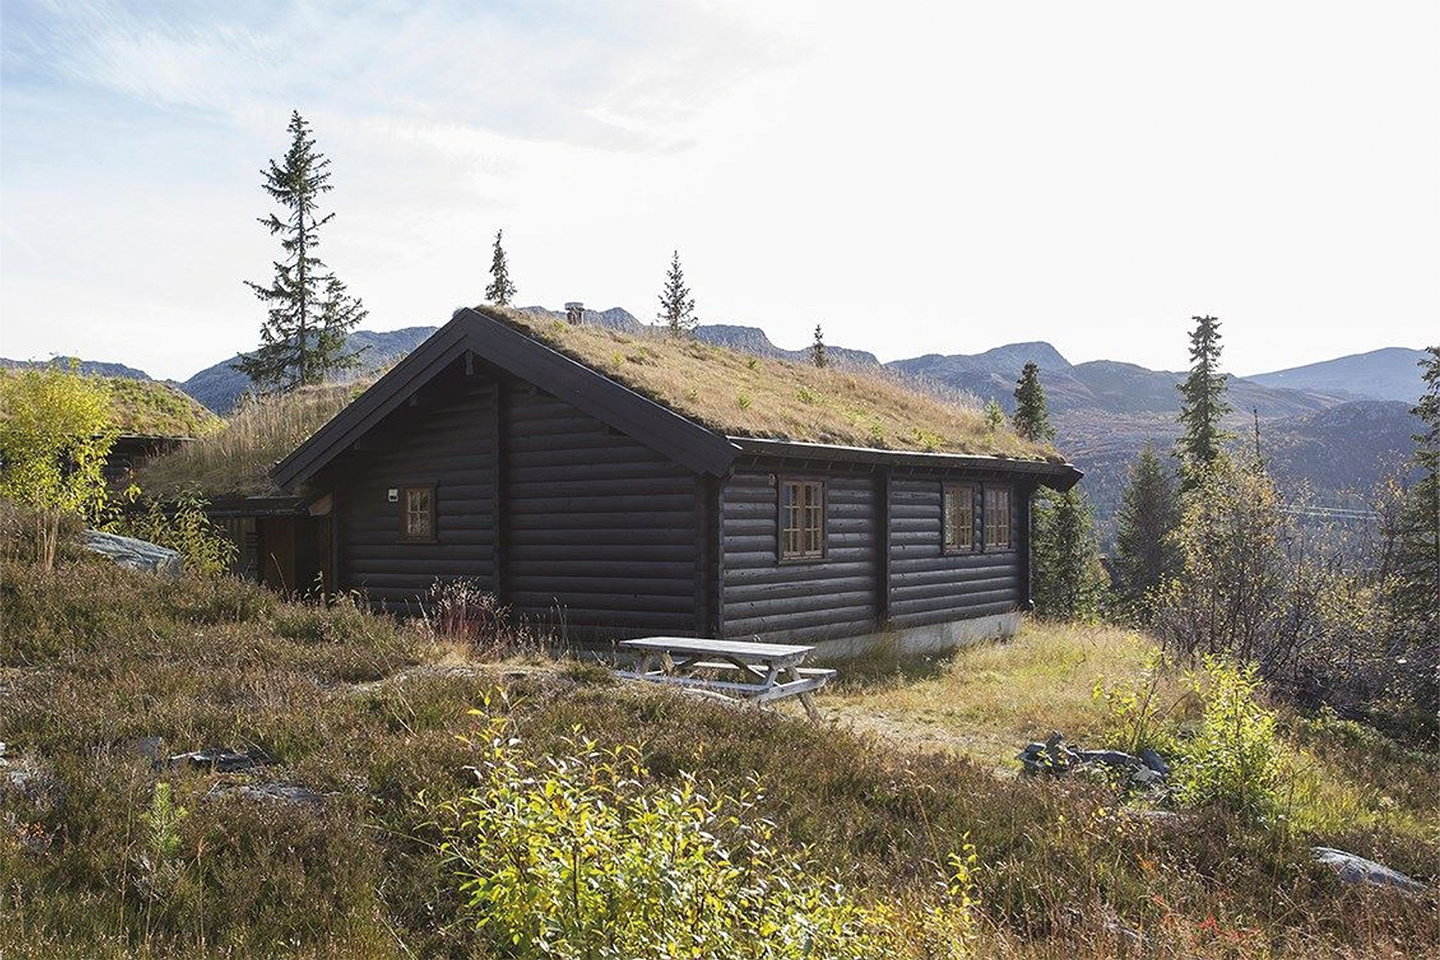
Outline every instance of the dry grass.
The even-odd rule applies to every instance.
[[[441,802],[473,784],[475,753],[463,739],[485,729],[472,710],[510,715],[525,748],[538,757],[560,753],[577,728],[607,745],[634,743],[659,784],[692,770],[714,791],[737,792],[758,776],[767,789],[763,808],[785,849],[809,851],[853,889],[885,900],[922,895],[942,857],[968,836],[978,849],[982,936],[976,957],[1134,957],[1127,931],[1144,931],[1147,956],[1213,958],[1248,956],[1418,957],[1435,953],[1436,899],[1341,886],[1307,862],[1299,844],[1211,812],[1180,823],[1120,815],[1117,797],[1101,785],[996,778],[989,767],[885,738],[615,682],[592,667],[476,663],[429,633],[343,604],[328,608],[289,603],[238,580],[158,580],[83,557],[46,574],[27,564],[0,559],[0,733],[22,790],[0,775],[0,953],[7,957],[476,957],[485,955],[458,916],[459,884],[434,846],[438,838],[419,794]],[[1105,633],[1079,658],[1063,650],[1068,639],[1087,646],[1088,636],[1045,628],[1008,647],[971,651],[994,670],[1039,685],[1019,700],[972,684],[954,687],[999,730],[1013,704],[1041,725],[1078,710],[1078,695],[1048,714],[1042,695],[1134,661],[1124,636]],[[147,738],[160,738],[160,755],[218,745],[257,751],[269,759],[261,771],[226,773],[151,762]],[[1412,872],[1434,871],[1434,846],[1370,836],[1324,837]],[[161,780],[185,810],[175,849],[158,862],[146,817]],[[324,797],[314,807],[243,796],[241,786],[272,782],[304,786]],[[847,693],[903,698],[907,682],[870,678]],[[1334,752],[1332,732],[1316,730],[1316,752]],[[1374,747],[1358,742],[1347,754],[1357,765]],[[920,680],[922,702],[946,697]]]
[[[891,449],[1060,460],[1053,448],[1024,441],[1006,427],[991,432],[976,405],[941,398],[884,371],[850,366],[815,367],[811,365],[762,357],[657,331],[629,334],[594,325],[573,325],[517,311],[480,307],[478,311],[524,330],[554,348],[711,429],[731,435]]]
[[[848,678],[820,702],[839,722],[967,756],[983,764],[1019,769],[1012,759],[1020,747],[1055,730],[1080,742],[1103,733],[1104,717],[1091,695],[1096,682],[1134,677],[1154,645],[1143,635],[1122,628],[1027,621],[1020,635],[1008,642],[975,646],[948,658],[897,663],[877,661],[844,672]],[[1166,681],[1168,699],[1173,701],[1181,693],[1177,679]]]
[[[211,497],[230,495],[276,495],[281,493],[268,476],[270,468],[344,408],[370,383],[362,380],[300,389],[287,394],[259,398],[245,402],[220,430],[169,454],[149,461],[140,469],[139,484],[148,495],[169,496],[193,489]]]

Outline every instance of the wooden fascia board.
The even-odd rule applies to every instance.
[[[674,412],[539,341],[507,325],[467,309],[458,316],[467,331],[471,347],[478,356],[608,424],[697,473],[722,476],[737,455],[734,445],[726,438]]]
[[[889,467],[899,475],[903,473],[941,474],[951,472],[962,472],[1004,478],[1025,478],[1061,491],[1068,490],[1084,476],[1072,464],[979,455],[951,454],[904,451],[732,436],[730,440],[740,451],[741,456],[759,461],[780,461],[818,463],[853,466]]]

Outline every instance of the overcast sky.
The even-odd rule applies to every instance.
[[[1227,368],[1247,374],[1390,345],[1422,346],[1440,327],[1440,3],[1410,3],[1016,3],[562,2],[466,4],[61,3],[0,2],[0,353],[17,358],[67,353],[128,363],[176,379],[256,343],[263,310],[241,280],[267,281],[276,245],[255,219],[268,212],[258,169],[283,151],[291,108],[307,116],[335,171],[322,255],[369,307],[371,330],[444,322],[454,307],[482,300],[493,233],[503,227],[521,304],[622,306],[649,320],[672,248],[679,248],[702,321],[759,324],[782,346],[801,346],[818,320],[832,342],[871,350],[886,359],[1045,338],[1073,361],[1110,357],[1168,369],[1183,367],[1190,315],[1213,312],[1225,322]]]

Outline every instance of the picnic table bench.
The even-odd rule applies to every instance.
[[[814,646],[764,643],[760,642],[670,637],[650,637],[621,641],[620,646],[638,653],[639,658],[634,670],[616,670],[618,676],[704,690],[758,703],[798,696],[811,719],[819,719],[812,695],[835,675],[835,670],[800,666]],[[718,673],[723,679],[699,674]]]

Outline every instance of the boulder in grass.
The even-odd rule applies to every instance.
[[[82,535],[82,544],[86,549],[106,556],[121,566],[147,573],[173,578],[179,577],[183,571],[183,559],[177,551],[138,539],[95,530],[85,530]]]
[[[1311,849],[1316,860],[1334,869],[1342,883],[1365,883],[1396,887],[1411,891],[1422,891],[1428,889],[1425,884],[1375,861],[1333,848],[1317,847]]]

